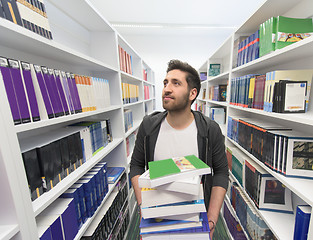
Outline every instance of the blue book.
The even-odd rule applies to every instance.
[[[85,175],[78,181],[82,181],[86,180],[90,182],[86,183],[92,187],[88,187],[89,190],[90,188],[90,198],[92,202],[92,212],[91,216],[94,213],[98,206],[97,201],[97,197],[96,184],[95,177],[93,176],[89,176]],[[86,199],[87,201],[87,198]]]
[[[296,215],[294,233],[294,240],[306,240],[307,238],[309,225],[310,221],[311,211],[312,210],[311,206],[306,206],[299,205],[297,208]]]
[[[90,171],[86,173],[82,178],[83,179],[85,177],[90,177],[88,176],[92,177],[93,180],[95,184],[95,188],[96,192],[95,191],[96,197],[96,202],[97,206],[101,206],[100,205],[103,199],[102,197],[101,190],[101,183],[99,171]]]
[[[209,237],[209,234],[210,230],[209,225],[207,215],[205,212],[201,212],[203,213],[200,213],[200,218],[202,219],[201,224],[202,222],[202,226],[189,228],[186,229],[172,230],[162,233],[154,233],[150,235],[159,234],[161,235],[159,236],[170,234],[175,234],[179,235],[180,234],[184,234],[201,233],[207,233]],[[192,235],[191,234],[190,239],[192,239]]]
[[[82,220],[82,223],[86,223],[85,222],[87,218],[87,210],[85,197],[84,192],[83,184],[76,184],[78,183],[74,184],[68,189],[77,189],[78,193],[80,207],[80,211]]]
[[[142,218],[140,224],[140,228],[141,234],[156,233],[160,233],[167,232],[172,230],[185,229],[200,227],[202,228],[202,220],[200,217],[200,221],[194,221],[174,220],[162,219],[154,218],[146,219]]]
[[[95,167],[100,167],[102,168],[101,172],[102,171],[104,175],[103,178],[104,176],[104,181],[105,193],[104,195],[106,195],[106,193],[107,193],[109,189],[108,182],[108,176],[107,163],[105,162],[99,162],[101,163],[97,163]]]
[[[69,189],[63,193],[60,197],[63,198],[73,198],[74,200],[75,206],[75,210],[77,217],[77,223],[79,228],[83,225],[81,211],[79,195],[77,187],[73,189]]]
[[[107,172],[108,179],[108,183],[111,183],[112,184],[116,182],[116,181],[119,177],[124,171],[125,168],[123,167],[108,167]]]

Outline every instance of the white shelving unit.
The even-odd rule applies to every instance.
[[[3,82],[0,82],[0,137],[0,189],[2,196],[0,200],[0,239],[38,239],[38,233],[35,218],[66,190],[96,164],[103,159],[111,166],[124,166],[128,174],[128,161],[126,155],[126,137],[136,130],[145,114],[153,113],[155,104],[154,91],[154,72],[140,56],[94,7],[93,0],[86,0],[78,1],[46,0],[45,3],[53,40],[46,39],[5,19],[0,18],[0,48],[1,56],[28,62],[78,74],[103,78],[109,80],[111,106],[102,109],[46,120],[14,126],[12,117]],[[82,121],[99,121],[110,118],[113,135],[113,141],[71,174],[65,178],[52,189],[32,202],[29,193],[26,175],[19,144],[19,140],[47,133],[71,124]],[[125,81],[139,86],[139,102],[132,104],[123,104],[121,83]],[[118,45],[122,46],[133,58],[133,76],[120,70]],[[133,112],[135,126],[126,133],[124,129],[124,108],[130,108]],[[80,238],[94,220],[90,218],[81,228],[76,238]],[[144,101],[143,86],[147,84],[150,88],[150,99]],[[148,74],[147,81],[143,80],[143,69],[146,69]],[[95,220],[100,218],[94,215]],[[107,197],[110,196],[111,187]]]
[[[274,122],[278,122],[282,125],[289,126],[293,129],[313,134],[313,106],[312,101],[313,97],[311,92],[309,108],[307,112],[303,114],[289,114],[271,113],[256,109],[245,108],[229,104],[230,82],[232,78],[239,77],[248,74],[263,74],[275,70],[302,69],[313,69],[313,36],[304,40],[273,52],[239,67],[232,68],[233,58],[233,51],[234,41],[241,36],[249,36],[258,29],[260,24],[272,17],[281,15],[283,16],[299,18],[312,18],[313,14],[313,6],[311,0],[267,0],[261,5],[259,9],[248,18],[216,51],[199,69],[199,72],[208,71],[209,63],[220,63],[223,65],[221,74],[202,82],[202,87],[208,88],[211,85],[215,85],[228,83],[227,102],[218,102],[205,99],[196,100],[204,102],[209,106],[225,106],[227,116],[241,116],[255,118],[266,121]],[[313,193],[311,189],[313,185],[313,180],[297,178],[287,177],[272,171],[238,144],[232,140],[226,137],[226,143],[236,147],[242,151],[247,156],[257,163],[292,191],[294,203],[294,213],[297,202],[301,202],[313,206]],[[277,238],[282,240],[293,239],[293,233],[295,221],[295,215],[264,211],[258,211]],[[313,221],[310,221],[308,239],[313,239]],[[226,135],[227,137],[227,126],[226,128]]]

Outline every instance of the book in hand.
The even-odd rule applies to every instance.
[[[193,177],[177,180],[176,181],[161,185],[155,188],[158,188],[156,189],[171,191],[190,194],[195,195],[199,194],[200,189],[198,188],[202,187],[200,185],[201,176],[196,176],[194,177]],[[139,187],[142,188],[151,188],[151,183],[150,179],[149,170],[148,170],[142,174],[139,178]]]
[[[141,207],[141,211],[143,219],[144,218],[154,218],[156,217],[161,218],[165,218],[166,216],[170,216],[174,215],[183,214],[196,213],[205,212],[206,210],[205,206],[204,201],[205,200],[202,199],[198,200],[182,202],[171,204],[162,205],[150,207]]]
[[[142,218],[140,224],[140,230],[141,234],[166,232],[172,230],[184,229],[188,228],[197,227],[202,227],[202,222],[200,221],[195,222],[195,221],[174,220],[161,219],[155,218],[146,219]]]
[[[188,240],[192,239],[203,240],[208,240],[209,238],[209,232],[210,232],[207,215],[206,212],[201,212],[203,213],[200,213],[202,221],[201,220],[202,225],[199,227],[194,227],[182,229],[169,230],[169,231],[161,233],[154,233],[142,234],[142,240],[172,240],[176,239],[179,240]]]
[[[190,177],[208,174],[212,173],[211,172],[211,168],[205,163],[194,155],[188,155],[190,156],[172,158],[158,161],[149,162],[149,170],[151,187],[153,188],[164,184],[172,182],[176,180],[183,179]]]
[[[202,199],[204,198],[202,185],[199,189],[199,193],[196,195],[192,195],[187,193],[181,193],[177,192],[173,193],[172,191],[162,190],[157,189],[153,188],[142,188],[141,191],[142,203],[141,207],[151,207],[160,205],[176,203],[186,201],[190,201]]]

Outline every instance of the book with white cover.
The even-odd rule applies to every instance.
[[[199,188],[203,186],[200,185],[201,176],[196,176],[195,177],[187,178],[179,180],[169,183],[155,187],[156,189],[172,191],[190,194],[194,195],[198,195],[200,190]],[[149,175],[149,170],[148,170],[142,174],[139,178],[139,187],[142,188],[151,188],[150,176]]]
[[[200,221],[200,213],[191,213],[189,214],[183,214],[167,216],[163,217],[159,217],[159,219],[163,219],[176,220],[195,221]]]
[[[204,198],[202,184],[198,184],[201,185],[200,189],[198,186],[199,192],[197,195],[194,195],[186,193],[175,192],[164,190],[157,189],[153,188],[142,188],[141,190],[142,202],[142,207],[150,207],[160,205],[175,203],[189,201],[195,200],[199,200]]]
[[[169,216],[183,214],[195,213],[206,212],[205,204],[203,199],[200,200],[190,201],[163,205],[151,207],[141,207],[141,211],[143,219],[144,218],[164,218],[167,216]]]

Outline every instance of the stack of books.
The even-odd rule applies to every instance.
[[[139,177],[139,187],[142,187],[141,194],[142,197],[141,212],[142,219],[140,225],[140,232],[143,239],[190,239],[195,237],[198,239],[209,239],[209,228],[206,210],[204,202],[203,188],[201,182],[201,175],[210,174],[212,169],[193,154],[189,156],[181,157],[149,162],[149,169]]]

